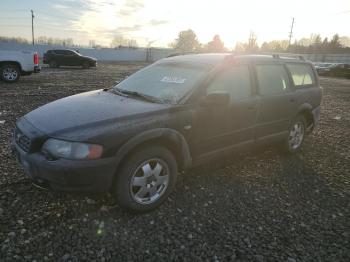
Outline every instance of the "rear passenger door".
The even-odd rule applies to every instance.
[[[256,139],[261,140],[271,138],[283,138],[287,133],[291,118],[294,116],[297,109],[295,93],[291,86],[289,76],[284,64],[274,63],[264,63],[260,64],[256,64],[255,68],[258,87],[258,91],[260,96],[260,102],[257,119],[256,134]]]

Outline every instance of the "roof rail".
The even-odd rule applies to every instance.
[[[189,51],[183,51],[185,52],[180,52],[172,53],[167,56],[167,58],[169,57],[180,56],[185,55],[196,54],[200,54],[204,52]]]
[[[284,59],[282,58],[291,59],[297,59],[305,61],[306,60],[304,56],[298,54],[284,53],[273,53],[271,54],[265,54],[268,55],[272,55],[273,58],[278,59]]]

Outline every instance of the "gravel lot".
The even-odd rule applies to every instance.
[[[16,119],[31,110],[50,101],[76,93],[110,86],[117,80],[144,66],[145,64],[100,64],[94,69],[44,69],[40,74],[24,77],[17,83],[10,85],[0,81],[0,197],[0,261],[58,261],[76,261],[85,260],[108,261],[167,261],[171,260],[192,261],[337,261],[350,261],[350,80],[321,78],[324,94],[320,126],[307,140],[301,153],[294,156],[282,156],[274,147],[262,148],[240,155],[233,155],[219,163],[211,163],[204,167],[194,169],[180,176],[175,191],[167,202],[152,213],[141,215],[131,215],[122,211],[108,195],[90,196],[57,193],[36,189],[25,176],[15,158],[10,151],[10,134]]]

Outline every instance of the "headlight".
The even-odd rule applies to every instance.
[[[62,158],[78,160],[89,159],[97,159],[101,157],[103,151],[103,147],[99,145],[91,144],[76,142],[70,142],[62,140],[54,139],[48,139],[44,144],[42,148],[42,152],[47,155],[51,156],[55,158]]]

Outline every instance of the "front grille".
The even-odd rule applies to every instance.
[[[29,137],[24,134],[23,133],[21,130],[16,127],[14,133],[14,138],[16,143],[18,144],[20,148],[26,152],[28,152],[30,149],[31,145],[31,141]]]

